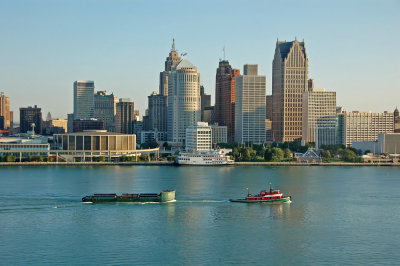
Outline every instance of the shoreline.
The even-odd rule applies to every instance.
[[[176,166],[174,162],[166,161],[156,161],[154,162],[72,162],[18,162],[0,162],[0,166],[94,166],[135,166],[137,165],[142,166]],[[327,163],[322,162],[318,163],[309,163],[287,162],[236,162],[232,165],[219,165],[216,167],[231,166],[395,166],[399,167],[400,163],[347,163],[343,162]],[[189,167],[192,165],[185,165],[182,167]]]

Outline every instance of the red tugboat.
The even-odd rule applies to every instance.
[[[266,202],[269,203],[284,203],[282,202],[290,203],[291,201],[291,196],[284,197],[282,193],[278,190],[273,189],[271,183],[270,184],[269,190],[264,190],[259,193],[260,194],[253,195],[248,192],[247,196],[246,198],[242,199],[230,199],[231,202],[252,203]],[[247,190],[248,191],[248,187]]]

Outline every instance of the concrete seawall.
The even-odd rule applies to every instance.
[[[0,162],[0,167],[3,166],[83,166],[100,165],[104,165],[133,166],[138,165],[153,166],[151,165],[160,166],[173,166],[176,164],[174,162],[166,161],[160,161],[156,162],[73,162],[75,163],[67,162],[20,162]],[[287,162],[235,162],[234,165],[243,166],[395,166],[399,167],[400,163],[309,163]],[[185,167],[189,167],[186,164]]]

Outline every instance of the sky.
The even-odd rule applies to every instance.
[[[337,104],[349,111],[370,110],[374,112],[393,111],[400,103],[400,0],[326,1],[252,1],[220,0],[184,1],[144,0],[0,0],[0,90],[10,97],[15,122],[19,120],[19,107],[38,105],[42,108],[43,118],[49,112],[55,117],[64,118],[73,111],[73,81],[78,80],[94,80],[97,90],[106,90],[120,98],[132,98],[142,115],[147,107],[147,96],[159,88],[159,72],[164,69],[164,61],[170,51],[173,37],[179,53],[187,53],[186,58],[197,67],[206,92],[215,98],[215,74],[225,46],[226,58],[234,68],[243,69],[243,64],[259,64],[259,75],[267,76],[267,95],[271,94],[272,63],[277,39],[291,41],[295,39],[304,40],[309,61],[309,78],[315,79],[315,87],[337,92]]]

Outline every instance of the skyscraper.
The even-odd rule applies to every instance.
[[[119,100],[119,101],[116,105],[116,132],[120,133],[131,134],[133,133],[133,122],[135,117],[134,112],[134,103],[130,101],[132,100],[125,98],[123,98]]]
[[[119,101],[120,100],[112,94],[108,95],[107,96],[106,91],[97,91],[97,92],[94,96],[94,117],[100,120],[104,120],[104,127],[107,131],[111,132],[115,132],[115,125],[116,105]]]
[[[272,123],[273,137],[274,141],[282,142],[300,140],[302,136],[302,96],[304,92],[308,90],[308,60],[304,42],[296,41],[289,42],[283,41],[284,42],[277,41],[273,63],[272,87],[273,105]]]
[[[303,104],[302,108],[303,116],[303,128],[302,143],[315,142],[317,149],[322,145],[334,145],[336,142],[335,130],[336,122],[336,92],[326,92],[325,89],[315,89],[303,93]]]
[[[10,101],[9,97],[5,96],[3,92],[1,92],[0,95],[0,116],[4,117],[3,118],[3,125],[4,129],[8,130],[10,127],[11,122],[10,111]]]
[[[155,91],[149,96],[148,97],[148,113],[150,130],[153,130],[159,132],[161,137],[163,138],[158,140],[166,140],[167,124],[167,119],[166,115],[167,113],[166,109],[167,107],[166,103],[167,97],[162,95],[160,95]]]
[[[174,66],[178,64],[181,60],[175,47],[174,38],[173,40],[172,47],[168,57],[166,58],[164,71],[160,72],[160,73],[159,94],[163,96],[168,96],[168,76],[171,72]]]
[[[235,141],[241,143],[246,143],[250,142],[256,144],[263,144],[266,140],[266,125],[265,127],[266,119],[266,76],[258,76],[258,65],[244,65],[244,75],[236,76],[235,117]]]
[[[205,113],[206,108],[211,106],[211,95],[206,94],[204,90],[204,86],[200,86],[201,105],[201,121],[206,122],[204,113]]]
[[[227,139],[230,143],[234,141],[235,119],[235,99],[236,77],[240,75],[240,70],[236,69],[232,69],[227,60],[219,61],[219,66],[216,73],[216,80],[215,103],[215,122],[222,126],[227,126]]]
[[[94,81],[83,81],[79,80],[74,82],[74,119],[87,119],[94,118]]]
[[[168,120],[167,124],[168,130],[168,141],[179,143],[185,145],[185,131],[187,127],[192,125],[201,120],[201,109],[200,86],[200,75],[197,71],[197,68],[187,60],[183,58],[173,69],[168,78],[168,107],[167,111],[168,115]]]
[[[26,133],[27,131],[31,131],[33,127],[36,134],[41,134],[42,130],[42,115],[41,108],[39,108],[35,105],[34,107],[20,108],[20,132],[22,133]]]

